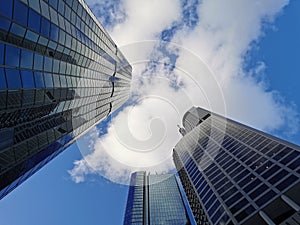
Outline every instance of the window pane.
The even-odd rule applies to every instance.
[[[28,26],[35,31],[38,32],[40,31],[40,22],[41,18],[39,14],[34,11],[30,9],[29,8],[29,13]]]
[[[6,79],[7,77],[8,88],[21,88],[21,82],[19,70],[13,69],[6,69]]]
[[[44,71],[51,72],[52,68],[52,58],[46,57],[45,55],[44,60],[45,60],[44,63]]]
[[[2,68],[0,68],[0,88],[6,88],[6,82],[5,78],[4,69]]]
[[[43,74],[39,72],[34,72],[35,82],[36,89],[37,88],[44,88],[44,83]]]
[[[21,55],[21,66],[22,68],[26,68],[31,69],[33,66],[33,52],[28,51],[26,50],[22,50]]]
[[[25,88],[33,88],[35,87],[34,83],[33,74],[31,71],[21,71],[21,74],[23,86]]]
[[[23,38],[25,34],[25,30],[26,32],[25,28],[24,28],[20,26],[15,23],[13,23],[10,31],[14,34]]]
[[[66,87],[66,79],[64,75],[60,75],[61,87]]]
[[[4,30],[8,31],[11,23],[10,21],[1,17],[0,18],[0,28],[4,29]],[[1,6],[0,8],[1,10]]]
[[[4,0],[0,0],[0,6],[1,4],[0,10],[0,14],[4,15],[10,18],[12,17],[12,5],[13,1]]]
[[[59,31],[57,26],[55,24],[51,24],[50,34],[50,38],[55,41],[58,41],[58,31]]]
[[[51,6],[55,9],[57,9],[57,3],[58,5],[57,0],[50,0],[49,2]]]
[[[53,86],[52,75],[50,73],[46,73],[44,74],[45,84],[47,88],[52,88]]]
[[[9,45],[6,45],[6,65],[18,67],[19,65],[20,51],[21,50],[17,48]]]
[[[35,42],[37,42],[37,41],[39,37],[40,36],[35,33],[28,30],[27,30],[26,34],[25,39]]]
[[[53,76],[54,86],[56,87],[60,87],[60,85],[59,76],[54,74]]]
[[[49,12],[49,7],[44,1],[40,1],[41,5],[41,6],[42,16],[43,14],[46,18],[50,19]]]
[[[41,32],[45,37],[49,37],[50,27],[50,22],[46,19],[42,17],[41,24]]]
[[[38,12],[40,12],[40,6],[39,1],[35,0],[29,0],[29,6],[34,9]]]
[[[34,56],[34,68],[38,70],[42,70],[43,64],[43,56],[39,54],[35,53]]]
[[[27,15],[28,7],[24,4],[18,1],[14,1],[14,20],[15,20],[20,23],[26,26],[27,26]]]
[[[0,43],[0,65],[3,65],[4,63],[4,44],[2,43]]]

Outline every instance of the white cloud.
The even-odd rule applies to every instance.
[[[69,171],[75,182],[82,182],[87,174],[99,174],[116,182],[127,182],[130,172],[136,170],[145,170],[161,172],[166,172],[173,167],[171,155],[172,149],[180,138],[176,125],[181,123],[182,116],[192,105],[201,106],[209,109],[260,129],[269,131],[279,129],[285,126],[290,133],[296,133],[297,129],[295,121],[299,121],[299,116],[293,105],[288,105],[276,90],[268,90],[267,75],[263,73],[266,66],[264,62],[258,62],[256,67],[247,72],[243,69],[247,54],[263,35],[263,28],[266,24],[270,24],[288,3],[288,0],[267,0],[263,1],[231,0],[225,3],[220,0],[204,0],[197,6],[197,10],[199,19],[195,26],[185,26],[192,23],[182,23],[183,17],[182,2],[170,0],[158,1],[122,0],[120,8],[125,16],[123,21],[112,25],[110,29],[113,38],[129,61],[133,66],[133,77],[132,88],[137,104],[126,107],[110,122],[108,129],[108,133],[98,138],[97,131],[90,132],[93,141],[90,145],[91,152],[85,153],[85,160],[75,161],[73,169]],[[174,24],[178,25],[171,43],[158,42],[162,30],[170,28]]]

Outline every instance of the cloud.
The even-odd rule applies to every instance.
[[[118,7],[112,5],[113,11],[104,12],[103,18],[110,22],[112,15],[120,13],[122,19],[107,24],[110,34],[133,67],[131,104],[127,104],[108,124],[107,133],[99,135],[99,129],[95,129],[86,136],[92,141],[89,145],[89,152],[83,153],[84,159],[74,162],[74,168],[68,172],[75,182],[82,182],[88,174],[96,174],[101,175],[115,182],[127,183],[130,172],[138,170],[147,170],[153,172],[166,172],[174,168],[171,156],[173,148],[180,138],[176,125],[181,123],[182,115],[193,105],[200,106],[263,130],[272,131],[286,127],[285,132],[291,135],[298,132],[295,121],[299,121],[299,116],[295,106],[286,102],[283,97],[275,90],[271,90],[268,84],[265,69],[267,65],[263,62],[258,62],[255,67],[245,70],[246,61],[252,48],[259,45],[259,40],[264,36],[265,27],[270,26],[288,3],[287,0],[274,1],[270,0],[263,1],[231,0],[225,3],[220,0],[206,0],[190,2],[169,0],[159,1],[120,0]]]

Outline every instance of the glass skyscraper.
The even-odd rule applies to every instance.
[[[185,195],[180,183],[180,182],[176,176],[172,174],[156,175],[147,175],[146,172],[139,171],[132,174],[128,195],[124,221],[124,225],[187,225],[192,223],[188,213],[188,203],[184,201]]]
[[[277,224],[284,225],[300,224],[300,147],[239,123],[199,108],[193,107],[183,117],[183,128],[181,128],[182,138],[173,150],[173,158],[192,210],[197,224],[214,224],[273,225]]]
[[[129,97],[132,68],[83,0],[0,0],[0,199],[25,180],[70,145],[81,135],[123,104]]]

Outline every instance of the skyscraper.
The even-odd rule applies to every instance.
[[[191,224],[191,220],[188,214],[188,203],[184,201],[185,197],[184,192],[178,179],[175,175],[168,174],[160,175],[146,175],[146,172],[139,171],[132,174],[129,190],[124,220],[124,225],[138,224],[143,225],[158,225],[162,224],[167,225],[184,225]]]
[[[110,37],[85,3],[81,0],[0,0],[0,199],[21,183],[74,142],[81,135],[123,104],[129,98],[131,74],[131,67]]]
[[[251,225],[300,224],[300,150],[299,146],[292,144],[252,128],[202,109],[193,107],[183,116],[183,125],[186,132],[180,132],[184,135],[173,151],[173,158],[195,218],[198,224],[236,224]]]

